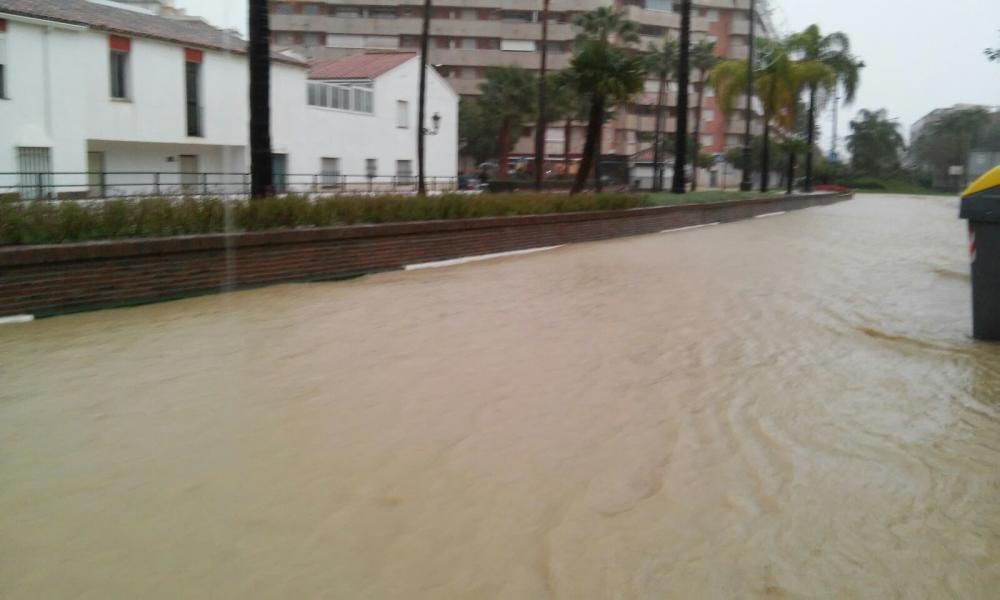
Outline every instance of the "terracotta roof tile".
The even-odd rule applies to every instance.
[[[383,53],[357,54],[342,58],[334,59],[317,60],[310,63],[309,79],[317,80],[358,79],[374,79],[417,56],[416,52],[385,52]]]

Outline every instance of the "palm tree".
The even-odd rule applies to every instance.
[[[432,0],[425,0],[422,18],[422,29],[418,105],[417,148],[418,176],[418,196],[426,196],[425,170],[426,102],[426,85],[427,65],[430,37],[429,33],[432,8]]]
[[[786,180],[786,196],[793,193],[794,187],[796,164],[797,155],[805,151],[808,147],[807,141],[796,135],[790,135],[783,140],[780,144],[781,149],[788,157]]]
[[[576,87],[580,93],[590,98],[587,138],[583,158],[573,192],[581,190],[591,166],[594,166],[595,188],[601,190],[601,156],[603,148],[602,138],[603,128],[608,109],[638,92],[642,87],[642,82],[633,90],[631,77],[642,71],[641,61],[611,46],[617,44],[627,47],[639,41],[638,25],[626,19],[624,11],[611,7],[603,6],[577,16],[573,22],[579,30],[576,40],[577,55],[574,59],[574,82],[579,86],[588,81],[598,87]],[[622,73],[616,73],[611,69],[624,66],[627,70]],[[599,95],[600,99],[599,105],[594,102]],[[592,154],[596,150],[596,160]]]
[[[665,106],[667,83],[675,70],[678,56],[678,42],[668,37],[660,47],[650,44],[646,58],[646,67],[649,73],[657,75],[659,80],[654,131],[654,174],[653,191],[662,191],[662,146],[661,142],[663,130],[663,114]]]
[[[508,175],[509,154],[513,143],[513,131],[534,116],[536,107],[534,102],[537,86],[536,75],[520,67],[508,66],[487,69],[486,79],[480,86],[482,105],[497,125],[499,141],[498,179],[506,179]]]
[[[852,155],[852,168],[855,172],[880,177],[889,174],[899,168],[901,153],[904,147],[904,141],[898,121],[889,118],[886,109],[874,110],[862,109],[850,124],[852,133],[847,137],[847,146]]]
[[[546,78],[548,43],[548,28],[550,0],[543,0],[540,71],[538,81],[538,120],[536,128],[535,145],[535,190],[541,192],[544,174],[544,155],[545,147],[544,140],[548,122],[546,120],[546,96],[547,76]]]
[[[249,0],[249,45],[248,49],[249,75],[251,169],[251,198],[258,199],[273,193],[273,171],[270,129],[270,35],[268,5],[267,0]]]
[[[696,84],[698,92],[696,108],[696,117],[694,133],[696,155],[700,155],[701,139],[702,112],[705,88],[707,84],[708,74],[720,61],[715,52],[717,43],[704,40],[695,44],[691,51],[691,66],[699,71],[699,83]],[[692,164],[692,191],[696,191],[698,183],[698,160]]]
[[[761,164],[762,170],[760,191],[765,192],[769,190],[770,162],[770,131],[773,124],[788,130],[793,128],[795,117],[795,104],[805,81],[812,80],[823,82],[832,77],[832,70],[827,66],[814,62],[792,62],[788,47],[784,42],[761,38],[756,41],[761,50],[755,62],[753,88],[763,107],[764,132]],[[732,112],[734,99],[746,90],[747,60],[730,60],[721,63],[714,68],[710,76],[711,83],[717,91],[717,98],[722,112],[728,116]]]
[[[676,135],[676,142],[674,156],[674,170],[672,188],[672,193],[681,194],[686,193],[685,168],[687,160],[688,110],[690,59],[691,12],[692,8],[691,0],[683,0],[681,10],[681,23],[680,48],[678,66],[678,89]]]
[[[616,43],[626,46],[640,42],[638,25],[634,22],[627,20],[623,11],[607,6],[603,6],[579,15],[574,20],[574,25],[580,30],[576,38],[576,43],[579,48],[591,41],[600,41],[606,43]]]
[[[583,189],[588,174],[596,158],[600,161],[600,135],[608,110],[626,101],[643,89],[645,77],[642,58],[632,53],[600,40],[592,40],[583,44],[572,61],[573,81],[579,94],[589,96],[590,111],[583,157],[571,193],[577,193]],[[600,169],[596,168],[595,174],[597,190],[601,188]]]
[[[791,50],[800,53],[802,61],[813,61],[823,63],[835,72],[835,80],[828,89],[834,88],[838,83],[844,86],[844,102],[848,105],[854,101],[859,83],[860,73],[865,64],[855,59],[850,52],[850,42],[848,36],[840,31],[824,36],[817,25],[812,25],[805,30],[790,37],[788,43]],[[822,87],[814,81],[808,84],[809,98],[807,140],[808,150],[806,156],[805,191],[812,191],[813,169],[814,137],[818,92]]]
[[[989,124],[990,118],[988,112],[980,108],[971,108],[962,110],[952,111],[927,127],[916,141],[916,150],[919,157],[941,169],[952,166],[960,166],[967,167],[970,152],[978,133]],[[959,184],[967,183],[964,174]]]

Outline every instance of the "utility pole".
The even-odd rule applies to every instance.
[[[428,59],[429,33],[432,5],[432,0],[425,0],[424,5],[421,45],[418,110],[418,125],[417,129],[418,139],[417,157],[418,163],[418,196],[426,196],[425,169],[425,144],[426,128],[425,124],[426,100],[426,76]]]
[[[753,79],[754,72],[755,42],[756,0],[750,0],[749,24],[749,39],[747,63],[747,70],[745,120],[746,118],[743,154],[743,169],[740,187],[741,191],[747,192],[752,190],[752,101],[754,84]]]
[[[535,148],[535,191],[542,191],[543,185],[545,150],[545,136],[547,127],[546,112],[546,82],[547,60],[548,26],[549,18],[550,0],[544,0],[542,16],[542,37],[541,60],[538,86],[538,116],[536,125]]]
[[[685,170],[687,154],[688,110],[688,99],[690,67],[691,0],[683,0],[679,56],[677,115],[673,183],[671,191],[675,194],[682,194],[686,192],[686,183]]]

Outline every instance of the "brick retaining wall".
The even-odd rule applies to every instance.
[[[600,240],[714,222],[732,222],[762,214],[835,203],[851,196],[831,195],[794,196],[701,205],[672,206],[626,210],[322,228],[266,232],[107,241],[57,245],[0,247],[0,316],[25,313],[43,315],[162,300],[241,287],[342,277],[400,268],[410,264],[570,243]]]

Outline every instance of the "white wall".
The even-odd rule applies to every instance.
[[[204,137],[187,137],[183,46],[132,37],[129,65],[129,100],[121,101],[110,98],[108,33],[84,28],[57,26],[7,16],[6,49],[7,90],[10,100],[0,100],[0,172],[17,172],[17,148],[25,146],[50,147],[53,172],[86,172],[88,149],[105,151],[106,171],[176,171],[176,164],[166,164],[165,157],[181,153],[201,156],[201,169],[248,171],[248,76],[246,56],[205,49],[201,72]],[[307,106],[306,96],[307,72],[304,66],[272,62],[272,143],[274,152],[288,155],[288,173],[314,174],[320,172],[321,157],[340,157],[342,174],[365,174],[365,158],[377,158],[379,175],[396,175],[396,160],[410,159],[416,175],[416,121],[418,60],[411,60],[375,80],[375,115],[365,115]],[[455,177],[457,169],[458,121],[458,96],[432,68],[428,80],[428,118],[436,112],[442,116],[440,134],[427,137],[427,176]],[[396,100],[408,100],[411,113],[409,129],[397,129]],[[16,175],[0,176],[0,192],[16,184]]]

